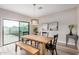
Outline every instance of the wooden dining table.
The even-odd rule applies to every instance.
[[[22,37],[22,41],[27,40],[27,39],[32,41],[39,42],[40,55],[44,55],[47,54],[47,49],[45,48],[45,44],[51,41],[52,39],[44,36],[36,35],[25,35],[23,36]]]

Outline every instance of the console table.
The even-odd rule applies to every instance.
[[[77,47],[78,36],[75,34],[69,35],[71,34],[67,34],[66,37],[66,47],[69,39],[70,38],[74,39],[75,43],[75,47]]]

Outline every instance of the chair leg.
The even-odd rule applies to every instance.
[[[50,50],[51,54],[54,55],[54,50]]]
[[[52,55],[54,55],[54,50],[52,50]]]
[[[39,47],[39,43],[37,42],[35,42],[35,47],[38,48]]]
[[[27,44],[29,40],[27,40],[26,39],[25,44]]]
[[[24,42],[24,39],[22,37],[21,41]]]
[[[37,42],[37,49],[39,46],[39,42]]]
[[[26,39],[25,44],[27,44],[27,40]]]
[[[31,44],[32,46],[32,42],[31,40]]]
[[[37,45],[36,46],[37,42],[35,42],[35,43],[35,48]]]
[[[57,49],[55,48],[56,56],[57,54]]]

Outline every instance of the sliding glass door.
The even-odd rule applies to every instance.
[[[14,21],[10,20],[3,20],[3,43],[2,41],[3,45],[4,45],[14,42],[18,41],[19,39],[20,41],[20,37],[23,35],[25,35],[29,34],[29,23],[25,22]]]
[[[19,22],[19,28],[20,32],[19,30],[20,34],[20,37],[24,35],[28,35],[29,33],[29,23],[27,22],[28,23],[24,22]]]

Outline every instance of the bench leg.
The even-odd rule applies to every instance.
[[[17,53],[17,45],[15,45],[15,50]]]
[[[19,49],[22,50],[22,48]]]

